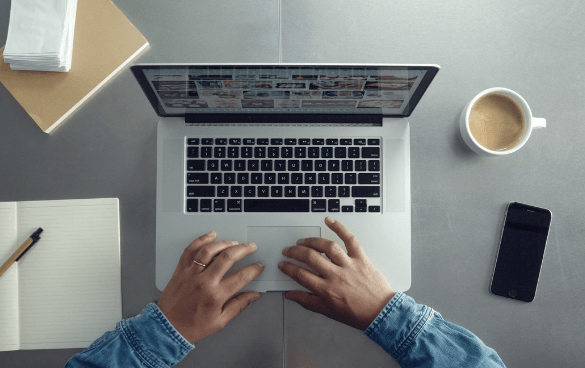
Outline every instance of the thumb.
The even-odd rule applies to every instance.
[[[260,294],[256,292],[245,292],[239,294],[226,302],[223,307],[222,318],[224,318],[224,324],[226,324],[234,318],[244,310],[252,301],[257,300],[260,296]]]
[[[292,300],[296,302],[306,309],[329,317],[329,310],[323,302],[321,298],[315,295],[312,295],[308,293],[303,291],[296,290],[285,293],[285,298]]]

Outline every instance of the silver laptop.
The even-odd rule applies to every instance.
[[[299,238],[322,237],[344,244],[324,223],[324,217],[330,216],[341,222],[356,235],[370,259],[396,290],[406,291],[411,284],[410,136],[408,118],[440,68],[435,65],[267,64],[137,64],[130,68],[159,117],[157,143],[156,250],[156,286],[162,291],[171,278],[184,248],[196,238],[212,230],[217,231],[218,239],[257,243],[257,251],[235,264],[230,274],[260,259],[266,264],[265,270],[244,289],[261,292],[305,289],[280,271],[276,264],[285,257],[281,254],[282,247],[294,245]]]

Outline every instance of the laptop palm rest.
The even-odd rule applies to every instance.
[[[257,250],[234,265],[233,270],[238,270],[256,262],[260,261],[264,262],[266,266],[263,272],[253,280],[258,281],[291,281],[291,278],[281,272],[278,268],[278,264],[281,260],[285,260],[296,263],[305,268],[310,269],[309,267],[293,260],[282,255],[282,248],[295,245],[297,240],[301,238],[316,237],[321,237],[321,228],[318,226],[309,227],[289,226],[253,226],[247,228],[247,242],[254,242],[257,246]]]

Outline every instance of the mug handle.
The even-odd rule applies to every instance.
[[[532,129],[535,129],[546,128],[546,119],[542,118],[538,118],[532,117]]]

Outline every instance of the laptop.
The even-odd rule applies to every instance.
[[[333,240],[345,248],[343,243],[323,222],[328,215],[342,223],[357,237],[369,258],[397,291],[407,291],[411,284],[410,136],[408,119],[439,70],[439,65],[321,64],[135,64],[131,69],[158,117],[157,148],[156,243],[156,287],[163,291],[171,278],[184,248],[196,238],[212,230],[217,231],[217,239],[257,243],[257,251],[234,264],[228,275],[259,260],[266,264],[265,270],[242,290],[261,291],[307,290],[281,272],[276,265],[285,258],[280,251],[286,246],[294,245],[299,238],[321,237]]]

